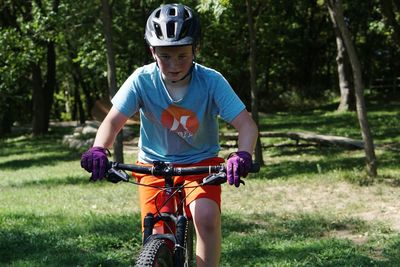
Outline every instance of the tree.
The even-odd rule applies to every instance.
[[[86,1],[68,1],[63,3],[59,16],[63,23],[63,38],[58,50],[58,68],[62,71],[63,75],[59,77],[61,89],[60,93],[65,92],[69,96],[68,100],[64,95],[63,102],[59,107],[68,106],[72,113],[66,117],[84,123],[86,119],[92,119],[92,110],[97,100],[109,96],[109,91],[107,83],[107,68],[106,70],[107,55],[105,41],[103,20],[97,15],[102,13],[102,5],[97,5],[97,1],[88,0]]]
[[[1,39],[3,51],[1,58],[5,60],[4,64],[1,71],[1,81],[2,85],[0,89],[4,95],[0,98],[1,104],[5,104],[4,111],[1,112],[0,118],[2,125],[1,129],[8,131],[10,126],[17,119],[14,114],[23,114],[23,123],[27,120],[32,120],[33,135],[39,135],[47,133],[56,84],[56,52],[55,48],[58,36],[58,24],[56,20],[59,6],[59,0],[52,1],[3,1],[1,4],[2,19],[1,20]],[[32,99],[32,104],[27,100]],[[25,107],[33,107],[29,110]]]
[[[337,64],[337,70],[339,83],[340,95],[340,102],[337,110],[341,112],[342,111],[346,111],[355,110],[355,95],[353,82],[351,78],[351,67],[348,55],[341,32],[336,23],[332,23],[333,25],[336,40],[337,52],[336,60]]]
[[[13,5],[9,3],[0,5],[1,14],[0,17],[0,46],[2,49],[0,55],[0,136],[11,132],[12,125],[17,118],[26,118],[26,115],[31,113],[29,102],[29,89],[30,81],[28,77],[30,76],[30,62],[35,61],[38,54],[34,52],[33,43],[30,38],[26,38],[23,33],[23,28],[18,22],[29,17],[28,12],[30,4],[24,3],[16,3]],[[22,122],[29,122],[29,117],[28,119]]]
[[[256,84],[257,73],[256,64],[257,53],[256,50],[256,37],[254,29],[253,16],[253,8],[251,0],[246,0],[246,6],[248,22],[249,38],[250,43],[249,46],[249,63],[250,77],[251,99],[251,113],[254,120],[259,127],[258,103],[258,92]],[[255,157],[256,162],[258,162],[263,166],[263,158],[260,137],[258,137],[256,146]]]
[[[53,120],[79,119],[82,123],[89,116],[95,101],[110,96],[107,84],[106,58],[107,54],[104,32],[103,19],[98,19],[102,6],[93,0],[81,1],[38,0],[28,1],[2,0],[0,4],[0,44],[2,48],[0,56],[0,132],[8,132],[15,121],[22,123],[32,122],[34,118],[46,130],[47,117]],[[338,95],[337,84],[337,64],[334,60],[339,51],[334,42],[335,35],[328,23],[326,10],[316,5],[317,0],[288,1],[252,0],[254,34],[257,38],[255,63],[258,111],[266,112],[287,111],[294,108],[311,107],[325,103]],[[197,61],[220,71],[227,79],[245,104],[250,108],[252,99],[249,81],[253,79],[249,70],[250,36],[245,1],[215,0],[186,0],[182,2],[199,10],[203,29],[200,51],[196,55]],[[357,48],[365,84],[367,88],[377,79],[391,80],[398,75],[400,50],[394,36],[395,26],[388,27],[390,14],[382,18],[382,14],[389,10],[398,23],[399,0],[382,0],[366,1],[356,0],[345,2],[346,22],[354,37],[353,41]],[[138,67],[152,60],[143,38],[144,26],[148,12],[163,1],[154,0],[148,1],[110,1],[113,13],[112,34],[117,83],[123,80]],[[337,57],[338,64],[346,68],[346,58],[344,50],[339,49],[343,54]],[[372,90],[376,96],[391,96],[394,91]],[[34,96],[37,116],[32,114],[32,92],[40,94]],[[50,106],[39,101],[55,101]],[[346,79],[350,84],[354,82],[351,77]],[[55,90],[53,96],[49,90]],[[384,9],[383,4],[390,7]]]
[[[351,78],[351,67],[346,49],[344,43],[343,39],[339,31],[335,27],[336,37],[337,51],[337,55],[336,59],[337,65],[340,94],[340,101],[339,105],[337,109],[339,112],[344,111],[353,111],[356,109],[355,104],[355,94],[353,81]]]
[[[56,83],[56,62],[55,39],[50,38],[44,42],[43,45],[47,55],[46,60],[47,60],[45,82],[42,76],[42,70],[39,62],[32,64],[33,90],[32,98],[33,106],[33,114],[32,127],[33,135],[39,135],[46,134],[48,130],[50,118],[50,114],[53,102]],[[51,22],[42,22],[46,24],[49,23],[50,25],[48,32],[55,31],[55,22],[54,20],[57,14],[60,0],[53,0],[50,14],[47,14],[46,7],[42,5],[42,1],[37,1],[38,13],[48,18]]]
[[[117,90],[116,73],[115,61],[115,57],[112,39],[112,28],[111,9],[108,0],[102,0],[103,20],[104,32],[104,36],[106,41],[107,55],[107,77],[110,97],[112,97],[116,94]],[[114,160],[118,162],[123,162],[123,133],[122,129],[118,134],[116,139],[114,143]]]
[[[204,16],[206,12],[212,12],[210,19],[214,19],[214,23],[209,23],[208,31],[204,34],[204,39],[208,38],[207,43],[203,42],[201,46],[210,46],[214,47],[213,54],[218,53],[223,60],[218,62],[213,62],[215,55],[208,55],[207,52],[202,53],[202,57],[210,61],[209,64],[216,68],[222,69],[229,75],[228,80],[232,83],[241,82],[234,87],[236,92],[242,99],[246,99],[250,98],[251,114],[257,125],[259,124],[258,107],[257,72],[256,66],[257,64],[256,35],[253,18],[254,14],[252,1],[246,0],[246,3],[232,1],[212,0],[202,0],[197,7]],[[255,154],[255,160],[263,165],[262,149],[260,139],[258,137]],[[235,9],[234,4],[241,4],[241,8]],[[242,31],[248,31],[248,36],[243,36]],[[221,16],[233,17],[236,19],[229,19],[223,18]],[[217,47],[223,49],[216,52]],[[247,12],[241,12],[245,7]],[[248,97],[249,88],[250,86],[250,97]],[[220,46],[220,40],[224,45]],[[248,64],[241,64],[244,62],[248,62]],[[209,20],[203,18],[202,21]],[[231,45],[226,46],[227,42]],[[227,40],[229,38],[234,40]]]
[[[396,14],[394,10],[400,11],[400,5],[399,1],[387,0],[380,0],[381,10],[381,12],[384,18],[385,23],[390,27],[392,28],[392,37],[395,43],[399,46],[400,46],[400,24],[397,20],[396,18]]]
[[[355,87],[356,101],[357,113],[362,135],[366,157],[367,174],[372,177],[377,177],[377,163],[375,153],[373,140],[370,129],[368,124],[366,107],[364,97],[364,87],[362,77],[361,67],[355,47],[352,41],[351,34],[345,23],[341,0],[326,0],[326,5],[332,21],[338,28],[343,38],[344,43],[348,53],[352,69]]]

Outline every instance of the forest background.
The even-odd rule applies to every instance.
[[[107,51],[104,35],[104,18],[100,1],[61,1],[57,0],[31,1],[6,1],[1,2],[0,67],[0,133],[7,133],[14,122],[31,123],[37,115],[42,117],[43,123],[38,123],[36,133],[46,133],[48,120],[76,120],[83,122],[91,116],[90,112],[96,100],[109,97],[107,81]],[[256,81],[259,111],[268,112],[324,105],[340,98],[337,62],[338,54],[335,33],[327,8],[319,1],[252,1],[252,12],[256,41]],[[361,64],[366,93],[374,94],[381,99],[393,99],[393,94],[399,95],[399,45],[398,41],[399,15],[399,1],[376,0],[372,1],[352,1],[343,3],[346,22],[352,34]],[[245,1],[204,1],[181,1],[196,9],[201,17],[203,32],[197,61],[220,71],[250,108],[251,97],[250,90],[248,15]],[[155,7],[171,1],[154,1],[131,0],[127,1],[111,1],[110,8],[112,23],[112,41],[115,57],[117,88],[138,67],[152,61],[143,36],[146,18]],[[389,16],[384,12],[389,4]],[[386,86],[382,88],[382,79]],[[350,74],[348,80],[352,83]]]
[[[257,112],[270,112],[298,110],[335,103],[340,110],[354,109],[353,79],[347,54],[340,56],[337,43],[337,32],[332,23],[324,1],[228,1],[204,0],[200,1],[181,1],[197,10],[201,18],[203,31],[200,48],[196,61],[221,71],[250,109],[252,99],[249,55],[254,54],[256,70],[254,84],[257,91]],[[91,111],[97,99],[109,98],[110,92],[107,80],[107,49],[105,38],[105,15],[100,1],[62,1],[58,0],[16,1],[1,1],[0,32],[0,135],[10,133],[13,123],[32,123],[34,134],[45,134],[48,130],[49,121],[75,120],[82,123],[91,118]],[[399,1],[380,0],[362,1],[343,2],[344,17],[360,60],[366,95],[371,95],[382,101],[394,100],[399,97]],[[146,18],[153,9],[166,1],[120,0],[109,3],[108,15],[111,20],[111,32],[116,84],[117,89],[137,67],[152,61],[149,51],[143,37]],[[338,64],[342,66],[343,75],[349,93],[340,91],[344,81],[339,82]],[[255,40],[252,52],[249,32],[249,21],[253,24]],[[250,11],[246,9],[250,2]]]

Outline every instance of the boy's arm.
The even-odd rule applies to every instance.
[[[256,143],[258,135],[258,130],[257,126],[245,108],[231,123],[235,128],[238,132],[238,151],[229,155],[227,162],[227,179],[229,184],[238,187],[240,187],[241,177],[246,177],[251,168],[252,162],[252,156]]]
[[[112,146],[114,142],[117,135],[124,125],[129,118],[119,111],[113,106],[101,124],[97,132],[95,140],[93,146],[98,147],[108,148]]]
[[[106,150],[109,147],[111,147],[115,140],[116,136],[126,122],[128,118],[122,113],[113,107],[109,112],[98,129],[93,147],[81,155],[81,166],[88,172],[92,173],[91,180],[96,181],[94,180],[102,179],[105,175],[107,162],[108,162]]]
[[[244,109],[239,115],[235,117],[231,124],[238,132],[238,151],[245,151],[251,154],[253,154],[254,149],[257,141],[258,135],[258,128],[256,124],[246,109]]]

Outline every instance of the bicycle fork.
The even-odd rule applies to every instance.
[[[148,213],[144,219],[143,245],[153,239],[160,239],[169,240],[170,248],[174,256],[174,266],[184,266],[184,264],[186,253],[186,244],[185,240],[187,233],[187,228],[188,220],[184,213],[184,208],[182,202],[176,203],[183,198],[183,192],[178,190],[177,195],[174,195],[172,190],[173,184],[172,177],[170,180],[166,178],[166,187],[165,191],[161,192],[161,200],[162,206],[158,214]],[[160,220],[163,224],[164,234],[153,234],[154,226]]]

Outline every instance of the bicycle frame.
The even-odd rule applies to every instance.
[[[182,220],[181,216],[185,216],[184,212],[185,200],[185,195],[181,185],[174,186],[173,176],[169,175],[165,175],[164,178],[165,183],[164,190],[160,191],[158,195],[156,196],[155,201],[157,210],[157,214],[148,213],[144,220],[144,233],[143,244],[145,244],[148,237],[152,235],[154,226],[158,221],[162,221],[164,223],[163,232],[165,234],[170,233],[174,233],[178,224],[182,224]],[[162,203],[160,207],[157,206],[158,202]]]
[[[207,185],[219,185],[226,182],[226,177],[225,166],[221,165],[211,166],[179,167],[174,167],[163,162],[154,162],[153,166],[147,166],[109,162],[106,179],[114,183],[121,181],[129,182],[130,176],[123,171],[129,171],[163,177],[165,181],[165,186],[161,188],[162,205],[157,210],[157,214],[149,213],[144,218],[143,248],[138,258],[137,266],[153,266],[157,259],[157,265],[166,266],[189,266],[193,253],[192,248],[193,244],[187,244],[188,219],[185,213],[185,194],[183,190],[187,185],[174,185],[174,176],[179,176],[199,174],[208,174],[198,186]],[[160,221],[164,222],[164,233],[158,234],[153,234],[154,224]],[[260,167],[254,163],[250,172],[258,172]],[[187,250],[190,245],[190,251]],[[140,185],[139,183],[131,182]]]
[[[174,266],[184,266],[184,261],[191,262],[193,257],[192,249],[193,245],[188,244],[187,236],[188,218],[185,213],[185,194],[183,190],[183,185],[178,185],[174,187],[173,182],[173,177],[168,175],[164,176],[165,182],[164,190],[160,192],[161,200],[160,198],[162,204],[157,214],[149,213],[144,217],[143,247],[146,243],[156,239],[169,240],[168,244],[171,251],[174,251],[173,262],[174,260]],[[153,234],[154,225],[159,221],[163,221],[163,233]],[[185,255],[185,248],[189,245],[191,249],[186,249],[188,255]]]

